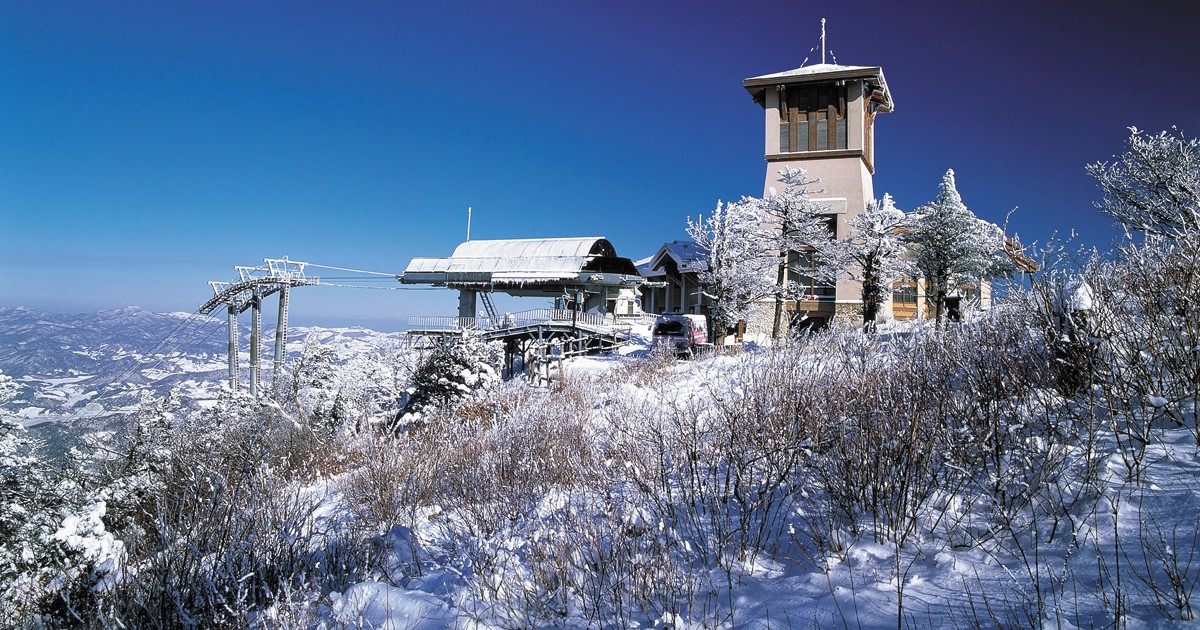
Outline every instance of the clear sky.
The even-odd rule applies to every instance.
[[[1200,3],[1192,0],[1133,2],[746,2],[688,1],[226,2],[220,1],[0,2],[0,7],[0,304],[74,313],[133,304],[158,311],[191,311],[212,294],[206,282],[232,278],[234,267],[275,257],[384,272],[400,272],[413,256],[445,256],[464,238],[467,206],[474,207],[472,238],[607,236],[622,255],[637,259],[684,235],[685,218],[709,211],[718,200],[762,193],[764,171],[761,109],[741,86],[742,79],[819,62],[819,18],[827,17],[828,47],[841,65],[882,65],[897,107],[876,121],[876,193],[890,192],[906,211],[932,199],[944,170],[954,167],[965,202],[980,216],[1000,223],[1014,206],[1012,225],[1026,243],[1076,229],[1085,243],[1106,246],[1116,231],[1092,207],[1098,193],[1083,167],[1121,152],[1130,125],[1156,132],[1175,125],[1192,137],[1200,133]],[[295,292],[292,319],[303,323],[366,323],[386,328],[413,314],[451,314],[455,296],[448,292],[372,291],[324,287]]]

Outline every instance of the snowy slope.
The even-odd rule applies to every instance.
[[[53,314],[20,307],[0,307],[0,370],[16,379],[21,392],[4,410],[26,424],[95,418],[133,410],[144,392],[160,396],[177,388],[187,400],[202,401],[214,399],[227,379],[227,334],[223,319],[184,313],[154,313],[135,307],[72,315]],[[338,328],[294,327],[289,330],[289,355],[294,355],[305,338],[310,334],[345,358],[402,344],[403,333],[380,333],[362,328]],[[248,376],[249,329],[244,325],[239,328],[241,381],[244,385]],[[270,379],[271,328],[264,331],[264,379]]]

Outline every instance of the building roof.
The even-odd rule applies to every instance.
[[[744,83],[766,80],[774,82],[781,78],[799,77],[817,75],[823,75],[831,73],[854,73],[857,77],[865,71],[878,71],[878,67],[853,66],[823,63],[765,75],[745,79]]]
[[[488,240],[467,241],[459,245],[451,256],[443,258],[413,258],[401,277],[401,282],[406,284],[473,285],[523,285],[541,283],[582,283],[581,277],[596,273],[637,276],[631,261],[617,256],[613,245],[603,237]]]
[[[572,238],[518,239],[494,240],[478,240],[462,242],[456,249],[450,258],[463,260],[470,259],[496,258],[507,259],[515,262],[525,257],[536,258],[569,258],[593,256],[615,256],[615,250],[610,242],[602,237],[578,237]]]
[[[664,243],[655,255],[638,263],[638,270],[645,277],[652,277],[662,275],[663,264],[668,260],[672,260],[681,273],[698,273],[707,270],[707,250],[690,240],[683,241],[677,240],[669,243]]]
[[[743,85],[757,101],[761,101],[764,90],[770,86],[849,79],[865,79],[873,89],[868,95],[870,99],[876,102],[883,111],[892,111],[894,105],[881,68],[877,66],[852,66],[833,64],[817,64],[810,66],[804,66],[790,70],[744,79]]]

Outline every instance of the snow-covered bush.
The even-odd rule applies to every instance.
[[[114,454],[101,462],[98,493],[114,503],[114,519],[127,549],[124,564],[107,580],[97,624],[106,627],[240,627],[249,624],[258,613],[271,607],[281,594],[341,588],[369,572],[371,554],[364,541],[345,536],[345,531],[317,529],[316,508],[324,497],[319,485],[308,490],[297,483],[320,471],[313,466],[326,461],[297,419],[267,397],[256,400],[244,395],[230,395],[208,410],[181,409],[170,399],[146,404],[132,428],[104,447]]]
[[[130,541],[130,558],[110,586],[102,619],[106,625],[121,627],[245,627],[257,612],[274,604],[276,595],[297,588],[320,590],[345,586],[345,581],[363,577],[353,562],[346,566],[347,553],[336,554],[343,566],[328,566],[329,557],[321,551],[337,547],[337,540],[314,528],[314,510],[322,496],[299,490],[254,463],[247,464],[254,469],[233,480],[211,469],[195,468],[178,481],[171,493],[155,505],[156,529]]]
[[[24,625],[73,626],[88,622],[95,611],[98,584],[122,561],[122,546],[106,529],[103,520],[106,504],[92,497],[69,476],[51,466],[39,455],[40,443],[28,435],[22,426],[0,417],[0,604],[0,627],[19,627]]]
[[[489,387],[499,382],[503,352],[498,343],[485,342],[480,334],[473,331],[464,331],[463,335],[450,344],[437,346],[418,364],[414,372],[407,402],[395,419],[394,426],[397,431],[408,425],[424,423],[429,412],[467,398],[475,392]]]

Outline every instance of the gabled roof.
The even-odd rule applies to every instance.
[[[690,240],[684,241],[677,240],[669,243],[664,243],[655,255],[648,259],[639,263],[638,268],[644,277],[662,275],[663,264],[668,260],[672,260],[681,273],[699,273],[707,270],[707,250]]]

